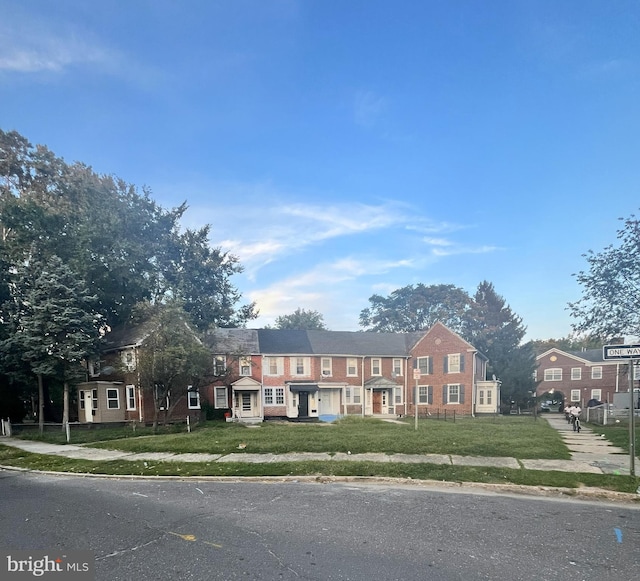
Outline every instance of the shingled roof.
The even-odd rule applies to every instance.
[[[209,335],[212,348],[217,353],[271,354],[278,355],[332,355],[355,356],[392,356],[401,357],[408,356],[410,349],[424,336],[424,332],[402,333],[388,333],[332,331],[264,329],[253,330],[241,329],[217,329]]]

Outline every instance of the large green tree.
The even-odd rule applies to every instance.
[[[323,315],[317,311],[313,310],[306,310],[298,307],[293,313],[276,317],[275,325],[277,329],[310,330],[327,330],[323,319]]]
[[[33,146],[20,133],[0,131],[0,307],[10,304],[10,290],[16,270],[31,259],[32,243],[37,243],[41,260],[57,256],[96,298],[96,308],[108,326],[115,327],[131,321],[134,306],[142,302],[157,303],[180,300],[197,328],[242,326],[257,315],[253,303],[240,305],[241,295],[231,282],[231,277],[243,270],[237,258],[209,245],[210,226],[193,230],[181,228],[180,222],[187,208],[186,202],[168,211],[153,200],[148,189],[141,190],[114,176],[100,175],[82,163],[68,164],[44,146]],[[0,322],[0,340],[7,338],[10,329],[4,317]],[[20,389],[15,373],[11,389]]]
[[[40,432],[43,428],[44,416],[44,377],[57,377],[64,382],[64,409],[63,424],[69,420],[69,383],[83,378],[83,361],[96,353],[99,345],[103,320],[102,316],[95,311],[95,296],[91,295],[82,281],[56,256],[41,258],[34,244],[34,251],[28,261],[17,269],[7,321],[12,333],[0,345],[5,361],[9,360],[9,369],[16,367],[15,362],[19,360],[26,363],[33,374],[37,378],[39,409],[38,415]]]
[[[202,342],[188,321],[188,315],[179,303],[170,303],[162,305],[147,305],[140,308],[136,313],[147,332],[138,353],[138,371],[142,388],[151,396],[154,402],[154,412],[153,425],[156,430],[160,420],[166,420],[171,414],[176,405],[187,396],[189,387],[196,389],[209,382],[213,375],[213,362],[210,350]]]
[[[535,354],[532,343],[523,343],[526,330],[521,318],[514,313],[504,298],[496,292],[493,284],[485,280],[478,285],[468,317],[466,335],[466,339],[489,358],[487,374],[496,376],[502,383],[501,392],[504,399],[521,401],[526,398],[529,392],[535,390],[535,382],[533,378],[535,367]]]
[[[464,332],[467,319],[467,314],[471,306],[471,299],[467,292],[460,288],[450,284],[426,285],[420,283],[416,285],[409,285],[393,291],[388,297],[374,295],[369,298],[370,306],[362,310],[360,314],[360,326],[368,331],[387,332],[417,331],[429,328],[438,321],[446,325],[453,330],[460,333]]]
[[[238,306],[241,296],[229,279],[243,270],[237,258],[212,247],[209,242],[210,226],[192,230],[181,228],[180,221],[187,209],[187,204],[166,210],[153,200],[148,189],[141,190],[115,177],[96,174],[91,168],[80,163],[68,164],[43,146],[32,147],[26,139],[15,132],[0,131],[0,227],[2,232],[0,258],[5,256],[10,264],[19,264],[28,256],[31,242],[37,240],[50,254],[59,256],[96,294],[100,310],[111,327],[129,321],[134,305],[146,301],[181,300],[197,326],[203,330],[212,326],[239,326],[256,316],[253,304]]]
[[[571,314],[576,320],[573,328],[578,332],[587,332],[601,337],[630,336],[640,336],[640,249],[640,220],[634,214],[626,219],[622,219],[624,226],[617,231],[618,243],[610,245],[597,254],[590,249],[585,256],[589,268],[574,275],[582,288],[582,298],[569,304]]]

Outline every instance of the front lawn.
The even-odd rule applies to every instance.
[[[266,422],[255,427],[250,427],[235,423],[213,422],[188,433],[158,435],[153,437],[129,438],[92,444],[97,447],[135,452],[159,452],[227,454],[236,452],[273,454],[292,452],[419,454],[447,454],[471,456],[489,456],[522,458],[569,459],[570,455],[558,432],[544,421],[526,417],[500,417],[492,418],[465,418],[454,421],[420,420],[416,432],[412,418],[398,424],[376,419],[348,417],[333,424],[307,424]]]

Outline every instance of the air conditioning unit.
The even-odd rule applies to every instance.
[[[330,376],[331,374],[331,372],[327,370],[323,370],[322,372],[322,376]]]

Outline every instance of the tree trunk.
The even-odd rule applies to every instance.
[[[63,413],[62,428],[64,432],[66,430],[66,426],[69,421],[69,385],[67,381],[65,381],[63,391]]]
[[[157,398],[154,397],[154,407],[153,428],[153,432],[155,435],[158,431],[159,409],[159,404]]]
[[[44,393],[42,373],[37,375],[38,383],[38,417],[39,433],[43,435],[44,427]]]

